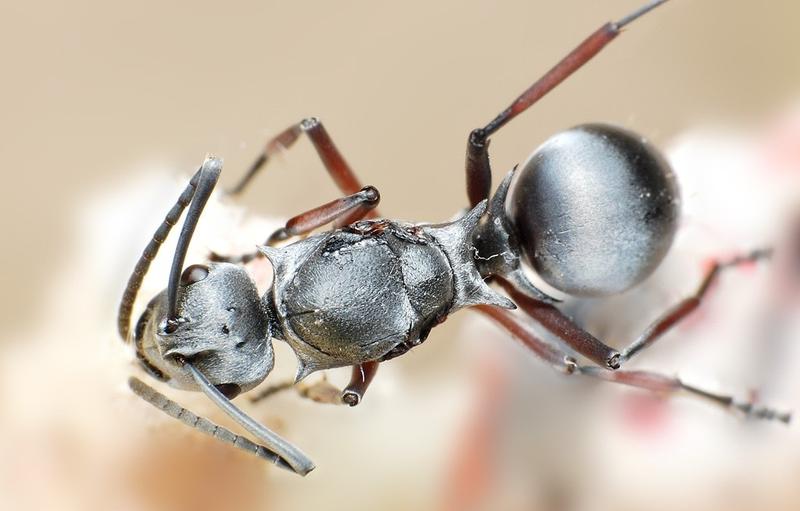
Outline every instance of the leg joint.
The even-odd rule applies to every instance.
[[[303,131],[309,131],[321,125],[321,121],[316,117],[307,117],[300,122],[300,126]]]
[[[361,191],[364,195],[365,200],[369,203],[377,204],[380,200],[380,194],[377,188],[370,185],[366,185]]]
[[[486,132],[484,128],[477,128],[472,131],[469,136],[469,143],[472,147],[479,148],[483,148],[487,143],[487,137]]]

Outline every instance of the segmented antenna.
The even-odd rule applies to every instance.
[[[135,394],[152,405],[171,417],[176,419],[193,428],[242,450],[267,460],[284,469],[294,471],[290,465],[278,455],[262,445],[253,442],[245,437],[235,434],[223,427],[218,425],[203,417],[197,415],[173,401],[135,377],[130,377],[128,381],[129,386]]]
[[[185,218],[175,251],[168,282],[167,295],[167,321],[174,321],[177,317],[177,293],[184,262],[192,236],[204,208],[218,180],[222,166],[222,161],[209,155],[199,171],[200,175],[196,185],[191,204]]]
[[[617,21],[616,26],[620,29],[662,4],[668,0],[654,0],[641,7],[635,11]]]
[[[177,287],[183,261],[193,232],[203,208],[218,179],[221,168],[221,160],[209,156],[187,185],[156,231],[137,262],[126,286],[118,311],[118,331],[123,341],[127,342],[130,330],[130,320],[133,306],[145,275],[170,231],[177,223],[184,209],[191,203],[191,205],[178,242],[171,270],[168,289],[169,301],[169,312],[168,317],[174,319],[176,304]]]
[[[118,332],[123,341],[127,342],[130,330],[130,320],[133,306],[144,277],[171,229],[175,226],[184,210],[190,203],[195,193],[196,186],[201,174],[202,167],[193,176],[148,243],[136,264],[124,291],[118,311]]]
[[[297,473],[304,476],[315,468],[314,463],[301,451],[295,446],[249,416],[237,407],[213,385],[209,382],[205,375],[191,364],[185,361],[183,366],[189,372],[201,390],[222,410],[259,440],[265,443],[270,450],[277,453]]]

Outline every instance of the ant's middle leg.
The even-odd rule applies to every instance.
[[[514,284],[498,276],[497,281],[520,308],[524,312],[561,340],[572,349],[594,362],[608,369],[619,369],[621,356],[617,350],[607,345],[584,330],[553,305],[539,300],[517,288]]]
[[[352,372],[351,379],[347,387],[342,391],[341,398],[344,403],[352,407],[358,405],[361,401],[366,391],[373,379],[377,371],[380,362],[376,360],[357,365],[352,366]]]
[[[346,404],[351,407],[359,404],[376,373],[380,362],[376,360],[352,366],[352,374],[350,382],[344,390],[340,391],[328,383],[326,379],[311,385],[303,386],[297,389],[301,396],[318,402],[333,404]],[[268,387],[256,395],[250,398],[250,403],[257,403],[280,392],[296,387],[295,381],[286,381]]]

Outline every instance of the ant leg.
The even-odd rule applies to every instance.
[[[317,228],[334,221],[341,220],[351,223],[365,217],[370,212],[376,208],[380,201],[379,191],[374,186],[366,186],[356,193],[332,201],[291,218],[286,222],[285,226],[277,230],[265,241],[265,245],[272,246],[291,237],[306,234]],[[212,262],[228,262],[245,264],[258,257],[264,256],[259,250],[238,256],[224,256],[212,252],[208,257]]]
[[[348,224],[363,218],[380,203],[380,193],[374,186],[366,186],[356,193],[330,202],[289,219],[283,228],[278,229],[267,239],[266,244],[270,246],[294,236],[302,235],[331,222],[343,220]]]
[[[293,380],[287,380],[280,383],[273,384],[267,387],[261,391],[257,394],[249,398],[250,403],[254,404],[259,402],[283,391],[291,389],[295,384]]]
[[[732,412],[740,413],[749,418],[769,420],[776,420],[788,424],[791,420],[791,413],[778,411],[772,408],[756,406],[751,402],[737,401],[733,396],[715,393],[684,383],[680,378],[665,375],[650,371],[630,370],[622,370],[614,372],[610,372],[595,366],[578,366],[578,373],[604,381],[631,386],[662,394],[669,394],[683,391],[700,398],[708,400]]]
[[[472,208],[489,196],[491,185],[491,170],[488,153],[489,137],[515,117],[531,106],[595,56],[620,33],[621,29],[633,21],[667,0],[654,0],[618,21],[606,23],[590,35],[543,76],[535,82],[518,97],[511,104],[484,127],[473,130],[469,135],[466,156],[467,194]]]
[[[353,366],[351,379],[349,384],[342,392],[341,398],[344,403],[352,407],[358,405],[361,401],[366,391],[373,379],[377,371],[379,365],[379,361],[369,361],[362,364]]]
[[[488,316],[502,327],[534,354],[557,370],[566,374],[573,374],[578,368],[576,359],[561,349],[540,339],[532,333],[527,325],[509,311],[496,307],[485,305],[478,305],[473,308]]]
[[[494,307],[479,305],[476,309],[487,315],[538,356],[556,369],[568,374],[577,373],[604,381],[632,386],[657,393],[670,394],[682,391],[710,401],[732,411],[742,413],[748,417],[770,420],[778,420],[787,424],[791,418],[791,414],[764,407],[756,407],[752,403],[736,401],[732,396],[716,394],[685,383],[678,378],[647,371],[632,371],[624,370],[611,372],[597,366],[578,366],[574,358],[565,352],[543,341],[534,335],[525,324],[508,311]]]
[[[294,380],[289,380],[269,386],[257,394],[249,398],[250,402],[254,404],[258,403],[279,393],[292,389],[301,397],[318,403],[339,405],[344,404],[350,404],[343,397],[343,392],[339,389],[327,381],[327,378],[323,374],[323,378],[313,383],[295,383]],[[367,381],[361,392],[362,397],[365,390],[376,370],[366,367],[371,363],[366,363],[364,371]],[[362,366],[354,366],[355,369]]]
[[[299,137],[301,133],[300,122],[291,126],[272,138],[268,140],[262,152],[253,162],[243,176],[236,185],[226,191],[227,194],[233,196],[240,195],[247,187],[259,171],[269,160],[273,155],[291,147]]]
[[[644,349],[651,345],[676,324],[689,315],[700,306],[702,300],[715,280],[719,277],[720,272],[724,269],[770,257],[772,253],[772,249],[760,249],[724,262],[716,261],[707,272],[701,283],[693,295],[681,301],[669,309],[643,331],[636,340],[623,350],[621,357],[621,362],[625,362]]]
[[[608,369],[619,369],[621,356],[616,349],[608,346],[581,328],[554,306],[529,295],[516,287],[510,282],[498,276],[497,281],[509,294],[512,300],[528,315],[564,342],[567,346],[596,363]]]
[[[354,194],[364,187],[335,145],[324,126],[317,118],[309,117],[291,126],[267,142],[263,151],[251,165],[240,181],[227,192],[231,195],[237,195],[243,192],[260,170],[269,160],[272,155],[283,149],[287,149],[293,145],[302,133],[306,134],[314,147],[327,171],[341,192],[348,195]],[[377,217],[376,211],[370,211],[367,215],[371,218]]]
[[[530,296],[505,279],[498,277],[497,281],[509,294],[512,299],[522,310],[580,354],[608,369],[617,369],[638,352],[652,344],[673,326],[696,309],[721,270],[765,258],[770,256],[772,250],[762,249],[732,259],[728,261],[715,263],[708,272],[694,295],[680,302],[665,313],[649,326],[622,354],[585,331],[552,305]]]

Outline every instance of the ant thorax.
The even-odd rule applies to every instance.
[[[386,220],[358,222],[342,229],[310,237],[282,248],[261,247],[274,266],[275,278],[271,293],[267,295],[274,309],[277,326],[275,335],[289,343],[299,358],[298,380],[317,370],[357,364],[372,360],[385,360],[400,355],[423,341],[432,327],[441,322],[452,312],[470,305],[489,304],[512,308],[512,304],[485,284],[475,265],[470,239],[487,205],[484,201],[457,221],[436,225],[415,225]]]

